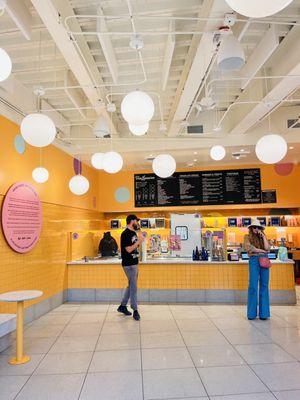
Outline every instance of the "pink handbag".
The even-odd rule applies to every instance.
[[[270,268],[271,266],[271,262],[269,258],[267,257],[259,257],[259,263],[260,267],[265,268]]]

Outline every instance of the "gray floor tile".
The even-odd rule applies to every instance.
[[[300,389],[300,364],[296,362],[294,363],[266,364],[262,365],[252,365],[252,367],[255,372],[265,384],[269,387],[271,391],[276,391],[291,390]]]
[[[35,354],[44,354],[48,352],[53,344],[53,343],[58,339],[54,337],[50,338],[34,338],[26,337],[28,338],[24,338],[24,351],[25,353],[30,355]],[[14,355],[16,352],[16,345],[14,342],[14,344],[4,351],[2,354]]]
[[[101,372],[124,371],[137,371],[141,369],[141,355],[140,350],[114,350],[112,351],[102,351],[94,353],[90,367],[89,372]]]
[[[219,367],[199,368],[198,370],[204,385],[209,395],[212,396],[222,395],[267,392],[268,388],[262,383],[248,366],[232,366],[228,367]]]
[[[274,396],[270,393],[257,393],[253,394],[242,394],[238,395],[218,396],[214,396],[210,397],[210,400],[275,400]]]
[[[74,353],[52,354],[47,354],[37,369],[36,368],[35,374],[39,375],[46,374],[75,374],[86,373],[88,369],[90,362],[92,358],[92,352],[81,352],[79,353]]]
[[[81,400],[143,400],[142,385],[142,379],[141,372],[134,371],[124,372],[117,371],[119,372],[93,373],[89,373],[84,384],[80,399]]]
[[[78,398],[84,380],[85,374],[72,374],[70,375],[33,375],[17,397],[16,400],[74,400]]]
[[[144,371],[144,392],[145,400],[156,399],[168,399],[184,397],[199,397],[207,395],[195,368],[193,369],[173,369],[171,370],[152,370]]]
[[[49,325],[66,325],[73,317],[73,315],[71,314],[49,314],[49,313],[44,315],[38,319],[34,321],[34,326]]]
[[[143,365],[143,369],[147,370],[158,369],[189,368],[193,368],[193,363],[191,358],[186,348],[165,348],[161,349],[142,349]]]
[[[74,336],[70,337],[66,336],[62,336],[58,338],[50,350],[50,354],[55,353],[59,353],[82,352],[93,352],[95,349],[97,341],[99,336],[86,336],[80,337]]]
[[[18,393],[26,382],[28,380],[29,376],[0,376],[0,400],[13,400]]]
[[[37,338],[42,337],[40,338],[45,338],[58,337],[65,327],[65,325],[35,325],[34,323],[24,331],[24,337]]]

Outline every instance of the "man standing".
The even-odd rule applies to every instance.
[[[118,308],[118,312],[120,312],[126,315],[132,315],[132,314],[127,308],[127,304],[130,297],[131,307],[133,309],[133,317],[136,321],[140,320],[140,316],[138,311],[137,298],[137,289],[138,267],[138,255],[139,257],[138,249],[139,245],[143,242],[144,239],[142,235],[137,236],[136,231],[140,228],[138,223],[139,219],[136,215],[131,214],[126,217],[127,228],[121,233],[121,250],[122,264],[123,268],[128,280],[128,286],[125,291],[121,304]]]

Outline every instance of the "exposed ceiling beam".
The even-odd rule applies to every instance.
[[[202,35],[199,40],[199,35],[194,35],[190,48],[186,63],[178,87],[174,103],[169,119],[168,124],[169,129],[168,136],[175,136],[179,133],[180,127],[180,122],[184,120],[193,102],[204,77],[214,55],[215,45],[213,41],[213,35],[210,33]],[[216,2],[213,0],[204,0],[198,15],[201,18],[207,18],[210,16],[223,16],[226,12],[230,11],[230,9],[225,2]],[[199,22],[198,27],[197,25],[198,30],[212,32],[220,26],[214,21],[208,21],[206,22]]]
[[[0,97],[5,100],[8,104],[12,104],[16,108],[16,112],[8,105],[6,106],[2,104],[2,106],[0,110],[1,114],[14,121],[15,123],[20,124],[24,114],[27,114],[36,110],[37,102],[36,96],[28,88],[23,85],[12,75],[7,80],[0,83]],[[69,121],[52,108],[50,104],[43,100],[41,101],[41,112],[44,109],[53,109],[53,111],[43,113],[46,114],[52,119],[58,129],[68,136],[70,133],[70,128],[68,127]]]
[[[69,67],[91,104],[95,107],[95,112],[99,115],[103,115],[109,122],[110,118],[104,106],[98,105],[101,97],[104,98],[105,94],[104,88],[100,90],[94,86],[104,84],[88,46],[83,36],[77,36],[75,41],[71,38],[64,27],[63,22],[66,16],[75,15],[73,10],[68,1],[60,0],[31,0],[31,1],[46,27],[64,58]],[[80,31],[81,29],[76,19],[73,19],[71,25],[72,31]],[[112,134],[116,134],[115,128],[112,123]]]
[[[32,26],[32,22],[33,20],[31,15],[28,9],[24,3],[23,0],[8,0],[5,9],[22,33],[27,40],[31,40]]]
[[[270,75],[278,76],[281,75],[288,75],[278,82],[269,84],[271,87],[267,94],[263,94],[260,98],[261,102],[250,110],[248,106],[242,110],[236,111],[236,115],[238,112],[242,116],[237,123],[234,123],[234,127],[231,129],[230,134],[237,135],[245,133],[256,124],[262,120],[265,116],[273,110],[286,98],[298,88],[300,87],[300,78],[294,75],[300,75],[300,63],[299,61],[300,45],[299,41],[300,27],[294,27],[282,42],[274,54],[274,58],[272,63],[273,67]],[[264,92],[264,82],[255,82],[256,88],[256,94]],[[243,100],[249,97],[249,93],[245,92],[242,96],[240,96],[239,100]],[[233,117],[231,121],[235,122],[237,118]],[[248,89],[252,92],[253,88]],[[289,57],[285,57],[288,53]]]
[[[103,53],[105,58],[114,83],[117,83],[118,79],[118,64],[116,58],[115,53],[110,37],[107,35],[103,35],[99,33],[97,36],[102,48]],[[98,17],[97,22],[97,31],[108,31],[106,23],[104,19]],[[99,7],[97,11],[99,15],[103,16],[104,14],[101,7]]]
[[[164,58],[163,62],[161,80],[161,87],[162,91],[165,91],[167,86],[170,69],[175,48],[175,35],[171,33],[170,34],[167,38],[167,41],[164,54]],[[174,27],[175,27],[174,21],[170,21],[170,25],[169,28],[170,32],[174,31]]]
[[[74,89],[65,89],[65,92],[68,97],[75,107],[77,108],[83,119],[86,119],[86,112],[85,110],[80,108],[85,106],[85,103],[83,99],[79,93],[78,90]],[[77,84],[74,80],[74,79],[70,70],[65,71],[65,77],[64,82],[65,86],[74,86]]]

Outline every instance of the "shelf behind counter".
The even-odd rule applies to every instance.
[[[248,273],[248,261],[193,261],[187,258],[160,258],[140,262],[138,283],[139,291],[138,295],[141,302],[167,302],[228,303],[245,303],[247,299]],[[121,267],[121,260],[117,258],[99,259],[87,261],[81,260],[68,262],[68,301],[107,302],[120,302],[123,290],[127,285],[125,275]],[[271,269],[270,278],[270,296],[272,304],[296,304],[293,261],[289,259],[285,262],[275,260]]]

